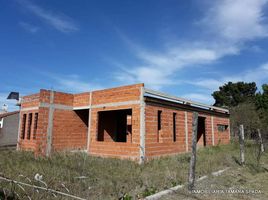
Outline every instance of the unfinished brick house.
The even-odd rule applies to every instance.
[[[144,84],[137,84],[133,85],[76,94],[71,94],[41,89],[39,93],[23,97],[21,104],[20,117],[20,138],[18,144],[18,148],[24,150],[31,150],[38,154],[50,155],[50,152],[75,149],[86,150],[88,154],[107,157],[112,157],[125,158],[142,161],[159,156],[175,154],[190,151],[192,128],[192,113],[195,111],[199,113],[198,124],[198,146],[206,146],[229,143],[230,139],[229,118],[229,114],[228,110],[195,102],[165,94],[144,88]]]

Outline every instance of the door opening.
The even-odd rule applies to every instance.
[[[203,117],[198,117],[198,122],[197,137],[197,146],[199,147],[206,146],[206,130],[205,119],[207,118]]]

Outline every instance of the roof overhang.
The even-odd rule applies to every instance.
[[[227,109],[222,108],[201,103],[193,101],[178,97],[170,95],[160,92],[145,88],[144,91],[144,96],[149,98],[145,98],[148,100],[156,99],[168,102],[175,103],[172,105],[183,105],[180,107],[187,108],[192,108],[191,110],[204,110],[216,113],[224,114],[229,115],[229,110]],[[154,102],[156,102],[155,100]]]

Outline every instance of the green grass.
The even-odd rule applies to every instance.
[[[33,179],[36,173],[43,175],[43,180],[47,183],[50,188],[66,192],[66,190],[62,185],[69,189],[71,194],[88,199],[119,199],[124,197],[126,199],[137,199],[174,186],[187,181],[190,154],[183,154],[155,159],[143,165],[139,165],[131,161],[114,159],[107,159],[89,156],[84,153],[56,153],[50,158],[39,157],[35,158],[31,152],[5,151],[0,151],[0,175],[16,180],[28,183],[31,183],[26,177],[30,179],[32,184],[43,185]],[[206,148],[198,150],[197,163],[197,176],[205,175],[217,170],[228,167],[236,168],[240,166],[237,162],[239,155],[238,145],[235,143],[230,144]],[[25,191],[16,185],[0,181],[0,187],[6,191],[15,191],[22,198],[28,199],[26,194],[33,199],[63,199],[67,198],[59,195],[55,198],[47,192],[37,192],[32,189],[24,187]],[[249,171],[256,174],[265,173],[255,161],[255,148],[254,144],[248,144],[246,148],[247,150],[247,167]],[[261,162],[268,163],[267,154],[261,157]],[[85,175],[86,178],[77,178]]]

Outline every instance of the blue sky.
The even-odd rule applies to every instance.
[[[0,0],[0,22],[1,26],[0,37],[0,74],[2,85],[0,89],[0,105],[7,102],[10,111],[16,109],[15,102],[4,100],[10,91],[18,91],[22,95],[38,92],[40,88],[44,88],[76,93],[134,83],[144,82],[146,87],[162,91],[182,97],[210,104],[214,103],[211,93],[221,85],[229,81],[255,81],[260,89],[262,84],[268,82],[268,17],[268,0],[227,0],[217,1],[161,0],[92,0],[88,1],[76,0],[63,1],[45,0]]]

